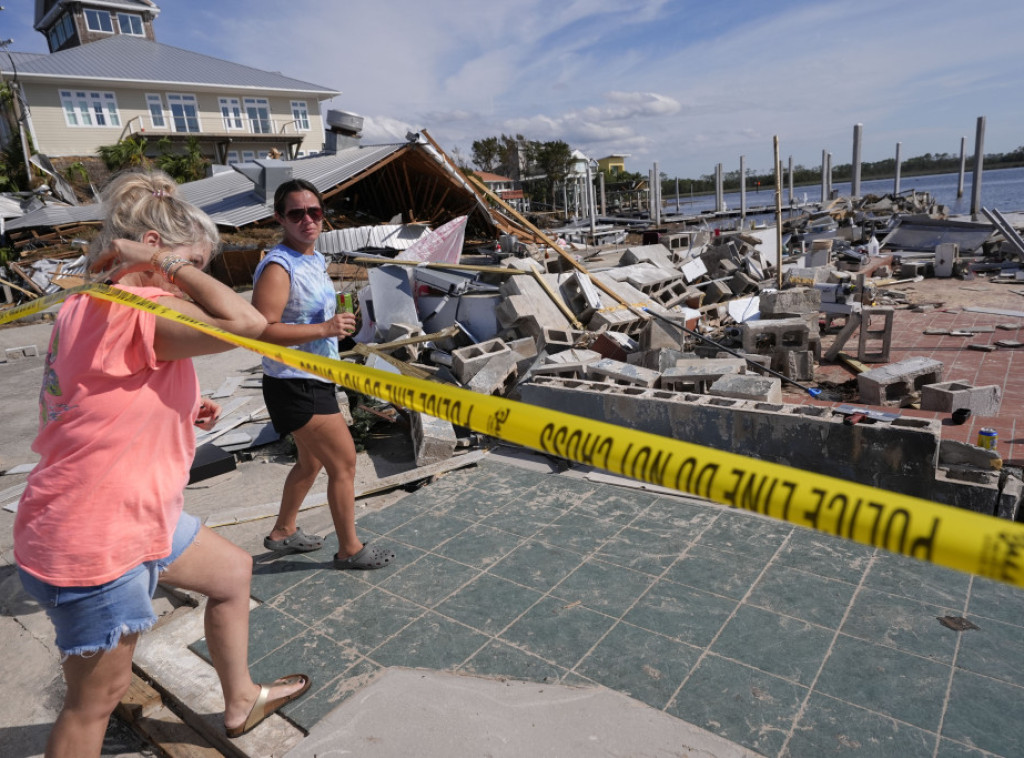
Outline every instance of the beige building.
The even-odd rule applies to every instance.
[[[95,155],[98,148],[129,136],[147,139],[147,154],[158,155],[157,142],[165,137],[179,150],[191,137],[197,139],[205,156],[220,164],[278,155],[292,158],[321,152],[325,136],[320,104],[341,93],[325,87],[162,44],[155,40],[154,23],[161,11],[151,0],[36,0],[35,28],[47,38],[50,54],[14,53],[0,58],[0,73],[18,97],[0,122],[0,142],[29,136],[33,151],[52,157]]]

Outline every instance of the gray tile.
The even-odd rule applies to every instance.
[[[387,536],[392,539],[429,551],[451,538],[466,530],[473,522],[443,513],[429,512],[414,518],[392,530]]]
[[[544,527],[554,522],[565,513],[563,509],[545,505],[539,505],[526,501],[517,504],[513,507],[506,507],[498,510],[480,521],[481,525],[497,528],[524,537],[531,537]]]
[[[250,665],[256,665],[262,658],[273,653],[293,638],[304,636],[310,631],[310,626],[267,605],[262,605],[250,610],[249,658]]]
[[[530,500],[537,505],[546,505],[564,510],[568,510],[588,497],[600,486],[583,480],[565,476],[561,477],[550,475],[530,491]]]
[[[937,729],[942,712],[946,686],[950,675],[950,666],[893,649],[840,635],[823,668],[816,686],[818,691],[922,728],[929,731]]]
[[[782,524],[741,512],[727,510],[698,537],[697,544],[716,549],[738,553],[749,557],[766,561],[776,553],[794,527]]]
[[[417,604],[432,607],[480,574],[480,570],[437,555],[428,554],[417,561],[414,565],[394,574],[379,585],[383,589]]]
[[[592,554],[617,533],[622,527],[611,522],[601,521],[573,511],[562,516],[554,523],[540,530],[534,539],[584,555]]]
[[[766,756],[777,756],[807,692],[806,688],[745,666],[710,655],[704,658],[685,683],[673,702],[666,708],[666,712],[733,741]]]
[[[971,576],[967,574],[917,560],[901,555],[878,550],[863,583],[866,587],[932,604],[950,608],[960,613],[964,608]]]
[[[602,685],[624,693],[655,708],[663,709],[698,659],[701,651],[694,647],[625,623],[618,623],[608,634],[576,667],[576,672]]]
[[[895,596],[863,587],[854,600],[842,629],[845,634],[952,665],[958,633],[940,624],[938,617],[957,614],[949,609],[931,605],[908,598]]]
[[[474,523],[478,522],[498,510],[504,505],[514,500],[514,494],[503,489],[501,484],[484,488],[478,488],[470,489],[452,496],[445,504],[442,510],[436,511]]]
[[[315,628],[317,632],[327,635],[340,645],[353,648],[362,655],[366,655],[424,613],[424,608],[407,600],[397,597],[375,587],[372,591],[354,600],[347,606],[319,622]]]
[[[567,669],[552,664],[528,652],[496,640],[492,640],[459,668],[459,672],[481,676],[501,677],[541,683],[562,681],[567,673]]]
[[[1020,627],[988,619],[977,618],[972,621],[980,628],[951,633],[959,636],[961,643],[956,662],[958,668],[1024,687],[1024,636]]]
[[[579,554],[534,541],[530,541],[519,547],[489,569],[490,573],[534,589],[547,590],[559,582],[580,564],[583,559]]]
[[[535,654],[561,667],[572,669],[614,622],[614,619],[599,614],[581,606],[568,604],[552,598],[545,598],[532,607],[520,618],[501,634],[501,640]]]
[[[702,648],[710,644],[737,605],[736,601],[671,582],[658,581],[623,618],[627,622]]]
[[[574,511],[584,513],[594,518],[612,522],[622,525],[628,524],[660,498],[656,495],[642,491],[606,485],[600,487],[575,507]]]
[[[740,606],[711,647],[711,651],[774,675],[808,685],[812,683],[829,649],[834,635],[833,631],[790,617],[783,616],[751,606]]]
[[[820,758],[824,756],[839,756],[843,758],[932,758],[937,738],[935,734],[856,706],[814,693],[810,698],[794,730],[786,752],[787,758]]]
[[[540,592],[486,573],[481,575],[439,604],[436,611],[490,635],[496,635],[542,597]]]
[[[741,555],[705,547],[698,544],[693,546],[665,573],[664,578],[713,593],[736,599],[742,599],[764,569],[768,558]]]
[[[569,602],[579,602],[584,606],[614,617],[620,617],[649,588],[654,580],[650,575],[590,559],[550,591],[552,595]]]
[[[250,592],[252,597],[262,602],[268,602],[278,595],[291,591],[293,587],[305,581],[321,567],[301,555],[289,555],[254,561]]]
[[[317,571],[311,574],[305,582],[277,595],[269,604],[282,612],[301,620],[308,625],[313,625],[357,597],[371,590],[373,586],[362,580],[358,573],[350,571],[339,571],[331,569]]]
[[[415,621],[379,647],[371,655],[372,660],[383,666],[398,666],[427,668],[437,670],[451,670],[456,668],[488,642],[488,637],[461,624],[430,611]]]
[[[692,543],[683,535],[672,535],[664,536],[647,531],[630,527],[626,527],[601,546],[594,557],[618,565],[657,576],[661,575]]]
[[[976,749],[944,738],[940,742],[939,749],[934,758],[993,758],[994,754]]]
[[[308,732],[312,727],[348,698],[369,684],[385,670],[366,659],[359,659],[356,663],[335,679],[322,683],[314,681],[310,691],[300,699],[289,704],[287,716],[300,727]]]
[[[805,528],[794,528],[791,537],[776,559],[778,565],[797,569],[854,584],[859,584],[869,566],[874,549],[849,541]]]
[[[356,517],[357,529],[369,529],[379,534],[385,534],[437,506],[437,500],[443,500],[435,494],[426,494],[435,492],[432,486],[405,497],[399,501],[385,508],[365,513],[357,512]]]
[[[480,488],[483,483],[487,489],[503,489],[522,492],[545,482],[551,478],[551,473],[547,471],[536,471],[496,460],[484,460],[479,466],[479,475],[472,480],[475,486]]]
[[[772,564],[768,568],[752,589],[745,602],[765,609],[797,618],[832,629],[838,629],[854,594],[856,586],[840,581]]]
[[[362,659],[354,650],[338,646],[335,641],[314,632],[310,632],[299,637],[293,638],[280,648],[251,666],[251,675],[256,682],[269,682],[279,677],[297,673],[307,674],[312,680],[310,691],[303,699],[314,695],[323,689]],[[282,713],[288,716],[303,703],[299,700],[289,704],[282,709]]]
[[[710,504],[696,505],[677,498],[662,497],[653,502],[648,508],[629,524],[634,528],[653,533],[666,538],[675,538],[691,543],[718,518],[725,515],[724,508]]]
[[[973,577],[968,608],[969,616],[980,616],[1024,627],[1024,589],[980,577]]]
[[[1024,755],[1024,719],[1018,718],[1016,713],[1024,699],[1024,690],[1016,686],[968,672],[957,670],[954,674],[950,695],[948,711],[943,724],[943,736],[1008,758]]]
[[[519,546],[523,541],[523,537],[500,529],[475,524],[438,547],[436,553],[464,564],[479,568],[487,568]]]

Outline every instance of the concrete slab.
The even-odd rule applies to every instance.
[[[491,758],[519,758],[530,755],[569,758],[667,756],[686,756],[690,758],[754,758],[761,755],[611,690],[463,676],[427,670],[391,668],[316,724],[305,740],[285,754],[285,758],[331,758],[335,756],[446,758],[462,755],[485,755]]]

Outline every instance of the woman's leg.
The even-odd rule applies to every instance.
[[[248,666],[249,605],[252,559],[248,553],[204,526],[193,543],[162,574],[160,580],[174,586],[202,593],[208,597],[205,618],[205,633],[210,656],[221,683],[225,701],[225,727],[230,728],[243,724],[260,692],[259,686],[252,681]],[[271,695],[275,699],[300,689],[300,683],[272,688]]]
[[[287,538],[296,532],[298,514],[302,504],[310,491],[322,467],[320,460],[309,452],[306,445],[300,444],[297,433],[293,433],[298,453],[296,463],[289,472],[284,485],[278,517],[269,536],[273,541]]]
[[[132,675],[131,662],[138,634],[122,635],[117,648],[87,656],[69,656],[62,665],[67,688],[63,705],[48,739],[45,755],[49,758],[68,758],[100,755],[106,730],[110,716],[130,686]]]
[[[363,546],[357,535],[355,524],[355,490],[354,483],[357,460],[355,446],[344,418],[340,413],[325,415],[316,415],[300,429],[292,433],[299,451],[300,465],[304,456],[324,466],[328,476],[328,503],[339,542],[338,558],[347,558],[359,552]]]

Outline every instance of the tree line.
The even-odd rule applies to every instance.
[[[556,188],[569,174],[572,163],[572,151],[566,142],[559,140],[544,142],[526,139],[522,134],[502,135],[474,141],[471,146],[472,166],[462,165],[463,170],[479,170],[504,176],[521,183],[525,195],[535,202],[547,203],[555,196]],[[960,155],[947,153],[926,154],[901,160],[901,176],[911,176],[957,172],[960,168]],[[715,192],[715,177],[713,173],[694,178],[670,177],[663,172],[660,177],[663,194],[672,194],[676,184],[694,194]],[[626,190],[640,186],[648,181],[648,175],[638,172],[621,172],[612,173],[605,171],[605,183],[609,190]],[[895,177],[895,157],[878,161],[861,163],[861,179],[865,181]],[[984,160],[986,168],[1010,168],[1024,165],[1024,145],[1010,152],[986,154]],[[821,166],[807,167],[796,165],[793,170],[794,185],[813,185],[821,182]],[[775,187],[774,172],[756,172],[747,170],[746,186]],[[832,166],[832,180],[836,182],[850,181],[852,177],[852,163]],[[741,179],[739,169],[723,173],[724,191],[739,191]]]

